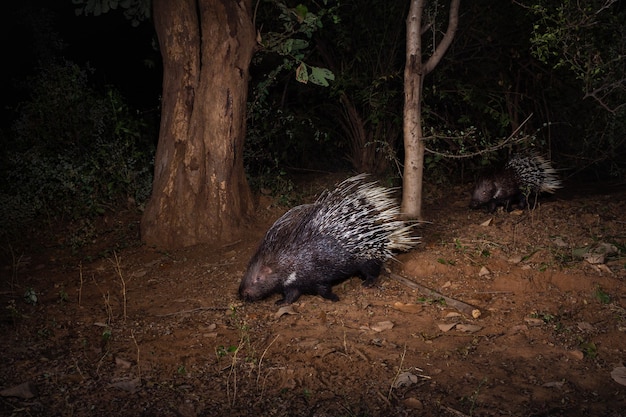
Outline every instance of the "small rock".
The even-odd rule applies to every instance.
[[[611,376],[614,381],[621,385],[622,385],[626,386],[626,367],[615,367],[611,372]]]
[[[423,409],[423,404],[419,399],[412,397],[408,397],[410,398],[406,398],[403,402],[404,406],[411,409]]]
[[[542,385],[543,387],[552,388],[552,387],[559,388],[563,388],[561,387],[565,384],[564,383],[563,381],[553,381],[545,383]]]
[[[458,324],[456,327],[457,330],[465,332],[473,333],[481,330],[482,326],[475,325],[471,324]]]
[[[26,382],[0,391],[0,396],[7,397],[15,397],[24,399],[28,399],[33,398],[38,395],[37,389],[35,385],[31,382]]]
[[[373,330],[377,332],[381,332],[383,331],[392,329],[395,325],[390,321],[382,321],[384,322],[379,322],[370,326],[371,330]]]
[[[418,382],[418,377],[415,375],[409,372],[404,372],[400,374],[399,374],[395,381],[394,382],[394,388],[400,388],[398,387],[408,386],[412,385]]]
[[[400,302],[396,302],[393,304],[393,308],[400,311],[408,313],[416,313],[421,312],[423,307],[422,305],[414,304],[405,304]]]
[[[130,361],[123,359],[119,357],[115,357],[115,364],[119,366],[126,369],[130,368],[131,366],[132,365]]]
[[[594,328],[590,323],[586,322],[581,322],[577,324],[577,327],[582,331],[593,331],[594,329]]]
[[[577,360],[583,360],[584,358],[584,353],[581,351],[576,349],[569,352],[570,356]]]
[[[529,330],[527,325],[517,325],[510,328],[508,333],[511,334],[515,334]]]
[[[306,339],[299,342],[298,345],[300,347],[307,350],[317,348],[317,347],[320,343],[321,342],[317,339]]]
[[[136,379],[130,380],[119,381],[111,384],[111,386],[122,390],[128,392],[133,393],[138,389],[141,384],[141,382],[139,378],[134,378]]]
[[[523,320],[530,326],[534,326],[532,327],[539,326],[540,326],[544,324],[544,322],[542,319],[536,318],[532,318],[528,317]]]
[[[132,273],[131,272],[131,277],[138,278],[145,276],[147,274],[147,270],[145,269],[141,269],[137,270]]]

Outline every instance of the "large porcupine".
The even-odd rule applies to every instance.
[[[536,154],[528,155],[514,155],[507,163],[504,168],[490,175],[484,176],[478,180],[473,192],[470,207],[475,208],[486,205],[489,212],[494,212],[497,206],[503,206],[509,211],[514,203],[521,209],[526,207],[531,196],[535,198],[542,192],[553,193],[562,186],[556,172],[548,160]]]
[[[353,276],[362,277],[364,285],[372,285],[379,275],[384,261],[392,257],[395,250],[408,250],[416,244],[420,238],[410,235],[414,224],[408,225],[399,218],[399,207],[391,196],[392,190],[379,186],[374,182],[365,182],[366,174],[361,174],[344,180],[334,191],[326,191],[313,203],[294,207],[277,220],[268,231],[250,262],[239,288],[239,294],[244,300],[255,301],[276,293],[282,293],[284,297],[276,304],[289,304],[294,302],[303,294],[318,294],[335,302],[339,299],[332,291],[332,286]]]

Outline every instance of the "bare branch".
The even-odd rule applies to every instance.
[[[444,295],[431,289],[399,275],[394,273],[390,273],[390,277],[395,280],[410,288],[418,290],[426,296],[439,298],[444,300],[448,306],[450,306],[467,315],[476,319],[480,317],[482,313],[477,307],[464,302]]]
[[[452,42],[458,26],[458,17],[460,5],[460,0],[452,0],[450,4],[449,19],[448,26],[445,34],[441,41],[437,46],[434,52],[423,66],[423,74],[425,75],[431,72],[439,63]]]
[[[590,98],[594,99],[600,106],[606,110],[611,113],[616,113],[620,109],[626,105],[626,103],[622,103],[616,106],[617,107],[612,107],[606,102],[605,98],[611,95],[617,90],[626,90],[626,78],[623,78],[612,83],[603,85],[591,91],[586,92],[582,99]]]
[[[516,137],[516,136],[524,125],[529,121],[533,114],[531,113],[518,127],[511,135],[504,140],[497,144],[486,149],[481,150],[476,152],[459,155],[447,154],[435,151],[425,146],[425,151],[430,153],[436,155],[451,159],[462,159],[474,157],[480,155],[487,153],[493,152],[511,144],[521,142],[528,136]]]

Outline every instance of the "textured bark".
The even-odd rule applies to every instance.
[[[243,148],[245,133],[245,114],[248,85],[248,69],[255,45],[255,33],[251,16],[250,2],[241,0],[154,0],[154,21],[163,59],[163,76],[162,115],[155,165],[153,189],[141,222],[142,239],[148,244],[167,249],[182,247],[205,242],[228,241],[236,236],[243,220],[252,210],[251,197],[243,167]]]
[[[423,166],[424,145],[422,140],[423,134],[421,122],[421,102],[423,75],[423,65],[421,59],[422,52],[421,47],[421,20],[426,0],[412,0],[407,20],[406,60],[404,74],[404,96],[403,125],[405,160],[403,180],[403,193],[401,207],[402,213],[409,218],[421,219],[422,180]]]
[[[406,23],[407,32],[406,53],[406,59],[404,75],[404,86],[405,100],[403,114],[403,125],[405,160],[403,180],[403,193],[401,209],[406,218],[422,219],[422,201],[424,156],[425,146],[423,142],[423,133],[421,117],[421,104],[423,83],[424,77],[437,66],[453,40],[458,24],[458,14],[461,0],[451,0],[448,25],[446,32],[427,61],[422,64],[422,46],[421,42],[422,16],[427,0],[412,0]]]

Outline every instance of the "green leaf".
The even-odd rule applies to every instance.
[[[315,67],[311,67],[311,73],[308,80],[315,84],[322,86],[329,86],[329,82],[335,79],[334,74],[330,70],[326,68]]]
[[[304,20],[308,12],[308,8],[304,5],[303,4],[299,4],[295,7],[295,11],[300,21]]]
[[[309,42],[305,40],[301,39],[291,39],[292,41],[292,47],[291,45],[292,51],[294,51],[301,50],[306,48],[309,46]]]
[[[279,53],[283,55],[289,54],[291,52],[293,43],[293,39],[287,39],[279,48]]]
[[[291,38],[286,40],[280,47],[280,53],[284,55],[307,48],[309,44],[306,40],[298,39]]]

